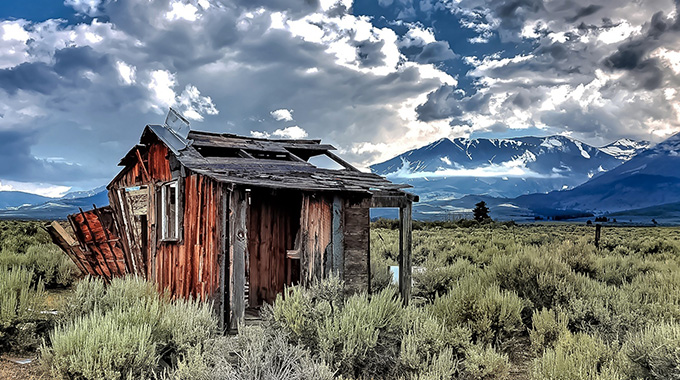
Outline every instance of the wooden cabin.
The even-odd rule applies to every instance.
[[[335,273],[343,280],[346,294],[370,290],[370,207],[395,207],[400,209],[400,291],[406,301],[410,298],[411,278],[411,209],[418,197],[400,190],[410,186],[394,184],[375,174],[361,172],[334,154],[334,147],[315,140],[276,140],[188,130],[180,131],[167,125],[146,125],[139,142],[121,160],[122,171],[108,184],[110,206],[68,216],[78,242],[67,236],[58,224],[49,228],[54,240],[71,256],[81,270],[108,279],[128,273],[135,273],[153,281],[176,297],[194,297],[213,301],[222,326],[233,329],[248,311],[272,302],[285,286],[309,283]],[[308,162],[321,155],[338,164],[339,169],[323,169]]]

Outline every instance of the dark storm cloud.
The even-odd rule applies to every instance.
[[[100,73],[111,70],[110,62],[107,56],[94,52],[90,47],[73,47],[57,50],[54,55],[54,63],[50,65],[42,62],[27,62],[14,67],[0,70],[0,87],[11,94],[16,94],[17,90],[33,91],[43,94],[50,94],[62,86],[79,86],[88,84],[89,80],[81,75],[83,71],[91,71],[95,73]]]
[[[55,62],[53,67],[55,72],[61,76],[72,77],[80,72],[84,70],[90,70],[94,72],[100,72],[102,68],[109,65],[110,61],[108,57],[96,52],[89,46],[71,47],[57,50],[54,55]]]
[[[470,96],[464,96],[460,91],[456,91],[454,87],[450,86],[443,86],[428,94],[427,101],[416,108],[419,120],[426,122],[445,119],[452,117],[454,118],[462,116],[464,112],[476,113],[488,111],[488,103],[491,95],[478,92]]]
[[[382,51],[385,42],[381,40],[376,42],[366,41],[356,42],[358,43],[354,44],[357,49],[357,53],[361,67],[373,67],[380,66],[384,64],[385,55]]]
[[[457,58],[458,57],[451,49],[449,45],[448,41],[436,41],[423,46],[421,51],[414,58],[415,62],[426,63],[437,63]]]
[[[43,181],[50,182],[56,184],[67,184],[86,175],[92,175],[90,171],[77,165],[55,162],[43,159],[38,159],[31,154],[30,149],[35,140],[37,135],[37,131],[0,131],[0,162],[7,163],[4,165],[0,165],[0,178],[18,181],[31,181],[39,178]]]
[[[628,76],[639,89],[652,90],[662,87],[664,83],[665,71],[661,63],[657,58],[649,57],[650,53],[660,47],[676,43],[680,37],[680,16],[676,15],[675,19],[665,16],[663,12],[656,12],[648,23],[646,33],[623,43],[619,45],[616,51],[604,60],[603,65],[611,70],[622,70],[628,72]]]
[[[599,5],[592,4],[587,6],[586,6],[579,9],[576,14],[572,17],[567,18],[568,23],[569,22],[574,22],[580,19],[581,18],[591,15],[603,8],[603,6]]]
[[[45,94],[50,94],[56,87],[60,80],[59,77],[50,66],[42,62],[30,63],[26,62],[14,67],[0,70],[0,87],[9,93],[13,95],[19,90],[33,91]]]

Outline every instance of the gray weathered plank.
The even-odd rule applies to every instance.
[[[411,281],[412,273],[412,206],[410,202],[405,207],[400,207],[400,220],[399,259],[399,287],[401,295],[405,304],[408,304],[411,295],[412,279]]]
[[[247,199],[244,189],[238,189],[232,192],[231,201],[231,211],[230,215],[234,219],[230,218],[230,227],[232,258],[232,286],[233,290],[232,295],[232,312],[231,329],[237,329],[239,324],[243,324],[245,312],[245,263],[248,248],[247,239]]]

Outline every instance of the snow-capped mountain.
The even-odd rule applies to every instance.
[[[550,136],[546,137],[525,137],[505,139],[442,139],[423,147],[406,152],[390,160],[371,166],[372,171],[397,182],[405,182],[414,186],[413,191],[424,199],[458,198],[470,194],[482,194],[498,197],[514,197],[525,194],[549,192],[553,190],[570,189],[620,165],[625,159],[615,157],[597,148],[565,136]]]
[[[570,209],[597,212],[612,212],[642,208],[671,203],[680,202],[680,132],[664,141],[641,152],[620,166],[569,191],[558,191],[547,194],[536,194],[518,198],[518,203],[535,208],[539,207],[559,209]]]
[[[636,141],[629,139],[620,139],[600,148],[599,149],[623,161],[627,161],[642,151],[650,147],[651,143],[648,141]]]
[[[37,196],[26,198],[13,206],[5,207],[0,207],[0,219],[35,219],[46,220],[65,219],[67,215],[77,213],[80,208],[87,209],[91,208],[93,204],[99,207],[104,206],[108,204],[108,193],[104,186],[89,191],[71,192],[60,198],[48,198]],[[4,194],[0,191],[0,200],[4,200],[3,196],[13,194]],[[3,192],[6,193],[18,193],[16,192]]]

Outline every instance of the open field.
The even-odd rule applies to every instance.
[[[408,307],[402,306],[386,266],[396,264],[398,231],[388,221],[372,225],[372,296],[358,295],[342,300],[340,282],[330,279],[307,289],[291,288],[263,313],[263,325],[245,328],[236,336],[220,336],[204,304],[176,302],[155,294],[151,285],[132,279],[117,282],[106,290],[98,281],[81,281],[74,287],[74,269],[54,249],[36,223],[0,222],[0,282],[4,287],[0,297],[2,357],[37,357],[44,337],[41,364],[27,368],[3,360],[0,374],[8,378],[116,378],[225,379],[392,379],[667,379],[680,377],[680,290],[680,228],[654,227],[603,227],[599,248],[594,245],[595,227],[571,224],[528,225],[496,224],[468,227],[415,223],[414,228],[414,298]],[[57,309],[59,314],[40,313]]]

